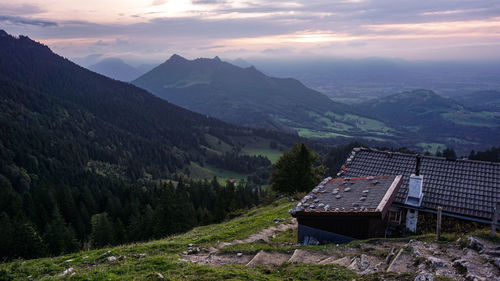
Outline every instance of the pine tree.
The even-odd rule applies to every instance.
[[[290,194],[297,192],[309,192],[321,179],[321,177],[326,170],[324,166],[314,167],[314,164],[319,157],[303,144],[295,144],[290,151],[285,152],[281,158],[275,163],[275,168],[272,172],[270,180],[274,191]]]
[[[94,248],[98,248],[113,244],[114,240],[113,225],[109,218],[107,213],[99,213],[101,214],[96,214],[91,217],[91,223],[92,231],[90,237],[91,246]]]

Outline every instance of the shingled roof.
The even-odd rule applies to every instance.
[[[384,216],[392,203],[397,192],[402,183],[401,176],[392,176],[341,178],[334,179],[328,178],[324,180],[298,203],[296,207],[291,209],[290,212],[293,216],[300,215],[347,215]]]
[[[459,159],[453,160],[439,157],[383,151],[367,148],[354,148],[341,170],[336,176],[341,177],[350,177],[392,175],[403,175],[403,182],[394,202],[404,204],[408,191],[409,178],[416,170],[417,157],[421,158],[420,165],[420,173],[423,177],[423,197],[421,208],[435,210],[439,206],[443,207],[444,212],[470,217],[486,219],[491,219],[493,215],[493,209],[500,196],[500,163]]]

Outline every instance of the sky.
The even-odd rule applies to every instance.
[[[152,62],[163,61],[175,53],[190,58],[218,56],[229,59],[254,57],[269,58],[324,57],[340,57],[357,58],[376,57],[399,58],[409,60],[500,60],[500,0],[341,0],[273,1],[251,0],[121,0],[0,0],[0,28],[14,35],[26,35],[49,46],[54,52],[69,58],[90,58],[118,57],[133,61]]]

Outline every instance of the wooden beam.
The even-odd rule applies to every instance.
[[[492,219],[491,226],[490,237],[492,237],[492,238],[496,236],[496,232],[499,214],[500,208],[500,203],[498,202],[497,202],[495,207],[494,208],[494,214]]]
[[[443,207],[439,206],[437,212],[437,219],[436,236],[436,240],[439,241],[440,239],[441,232],[442,214],[442,208]]]

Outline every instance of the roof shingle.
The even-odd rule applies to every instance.
[[[367,148],[355,148],[337,176],[344,177],[376,176],[387,175],[403,175],[403,182],[394,202],[403,204],[407,195],[410,175],[415,173],[417,157],[421,157],[420,168],[420,173],[423,177],[423,199],[421,207],[429,209],[435,209],[439,206],[443,207],[443,211],[460,215],[491,219],[495,205],[499,201],[500,183],[500,163],[460,159],[452,160],[441,157],[427,156],[383,151]]]

